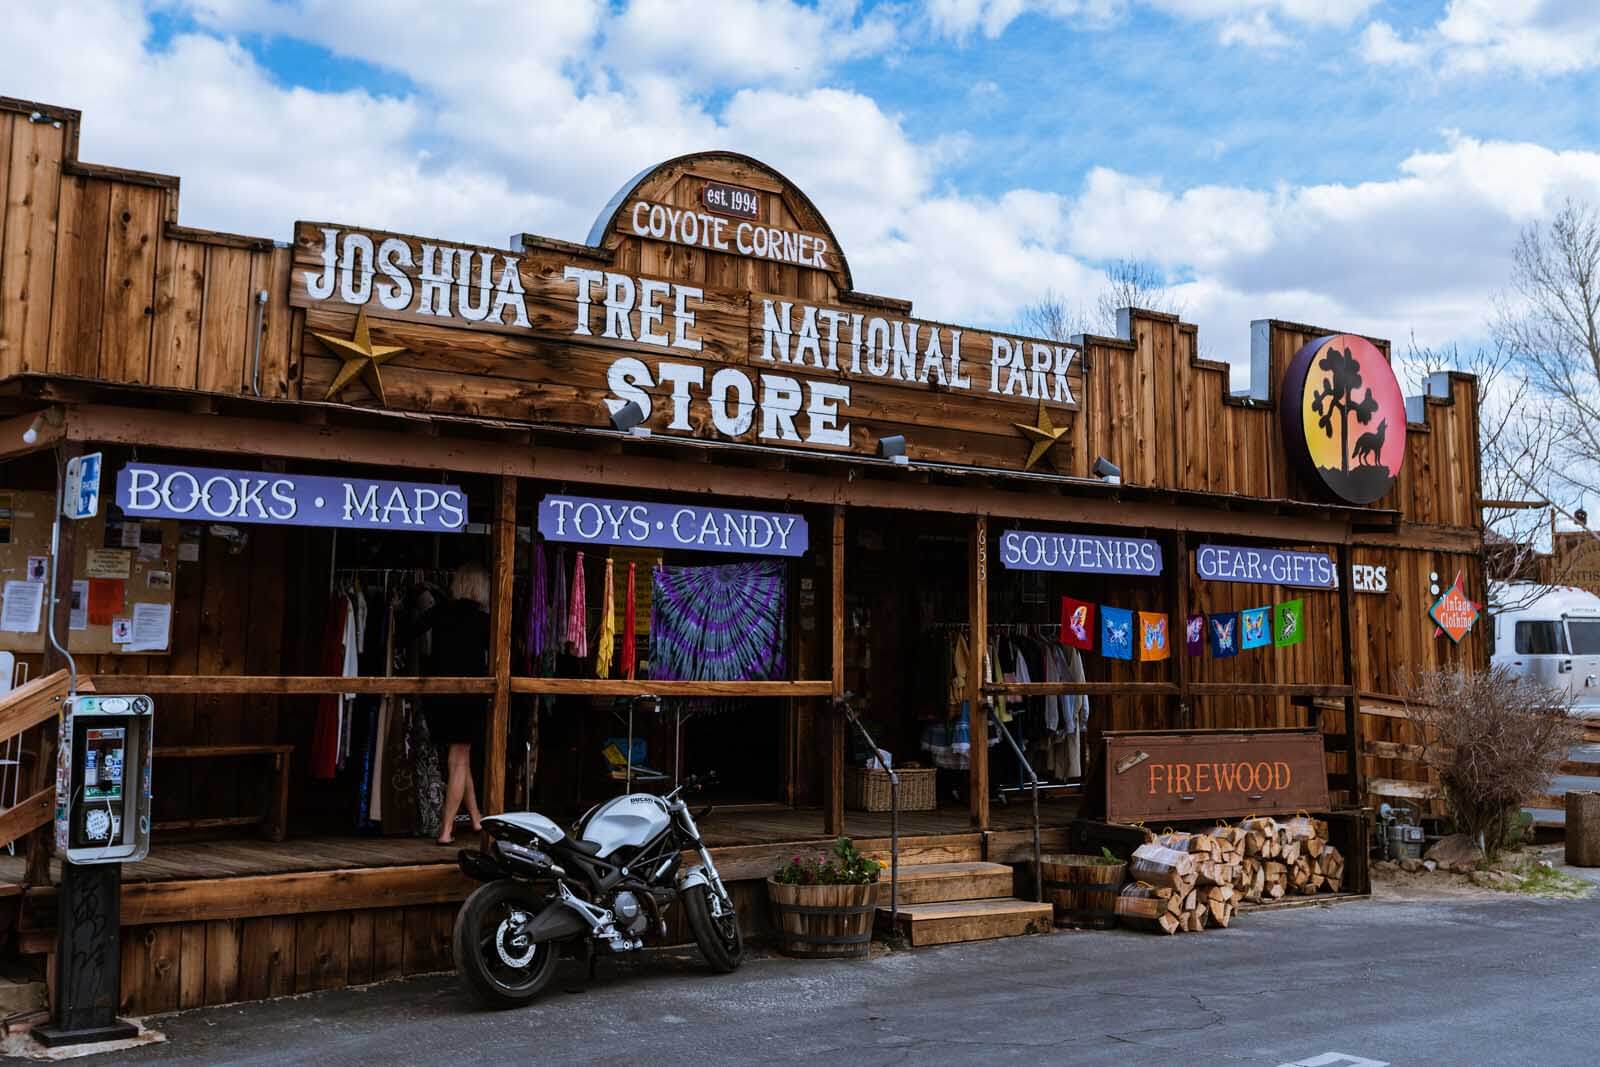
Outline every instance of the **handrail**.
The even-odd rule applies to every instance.
[[[990,704],[988,708],[990,720],[995,724],[1017,758],[1029,780],[1032,802],[1033,870],[1036,902],[1042,902],[1042,859],[1039,799],[1040,780],[1011,733],[999,716],[994,706]]]
[[[62,669],[26,683],[22,686],[0,697],[0,740],[5,740],[61,713],[62,703],[68,692],[70,682],[69,671]]]
[[[898,845],[899,809],[898,796],[899,776],[892,766],[883,767],[889,775],[891,811],[891,848],[890,931],[896,931],[898,914],[897,900],[898,890]],[[847,694],[836,702],[839,707],[861,735],[876,759],[879,748],[850,705]]]

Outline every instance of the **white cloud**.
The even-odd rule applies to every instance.
[[[1533,0],[1514,4],[1505,0],[1451,0],[1443,16],[1432,26],[1406,40],[1384,22],[1373,22],[1362,35],[1362,55],[1377,64],[1408,65],[1427,63],[1444,75],[1464,76],[1509,71],[1530,75],[1561,75],[1600,66],[1600,19],[1593,4],[1583,0]]]
[[[929,7],[929,20],[936,33],[961,41],[976,31],[991,39],[1000,36],[1012,22],[1028,13],[1057,18],[1092,27],[1105,26],[1140,8],[1196,22],[1217,23],[1220,43],[1277,48],[1293,42],[1280,23],[1284,22],[1313,27],[1346,27],[1372,7],[1377,0],[933,0]]]
[[[1242,45],[1255,48],[1282,48],[1294,43],[1294,39],[1280,29],[1267,12],[1259,11],[1247,19],[1231,19],[1224,21],[1218,33],[1219,44],[1228,45]]]

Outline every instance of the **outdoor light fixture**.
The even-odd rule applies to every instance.
[[[45,417],[43,412],[42,412],[34,418],[22,435],[22,439],[25,444],[31,445],[37,442],[39,435],[39,431],[44,423]]]
[[[1121,484],[1120,468],[1103,456],[1099,456],[1092,467],[1092,473],[1103,481],[1112,484]]]
[[[612,424],[617,430],[632,433],[636,436],[649,436],[650,430],[641,426],[645,419],[645,414],[637,401],[630,401],[611,414]]]
[[[889,435],[880,438],[878,442],[878,455],[898,464],[906,464],[910,461],[906,453],[906,438],[902,435]]]

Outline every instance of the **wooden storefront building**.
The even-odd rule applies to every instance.
[[[446,967],[453,909],[470,888],[446,850],[370,818],[361,730],[439,694],[476,694],[488,709],[477,757],[485,811],[531,806],[565,820],[617,789],[605,749],[664,772],[716,769],[723,781],[704,829],[758,922],[760,879],[800,843],[844,832],[879,846],[888,816],[845,809],[844,780],[860,754],[835,701],[846,697],[900,763],[930,761],[923,741],[958,711],[1012,698],[1088,696],[1082,771],[1044,804],[1047,840],[1057,845],[1078,808],[1104,731],[1316,727],[1324,735],[1329,795],[1346,808],[1424,781],[1394,707],[1412,670],[1482,661],[1481,634],[1443,637],[1427,612],[1458,576],[1468,598],[1483,601],[1475,381],[1449,374],[1395,408],[1363,352],[1387,362],[1387,342],[1287,322],[1255,323],[1250,392],[1231,394],[1227,365],[1201,358],[1194,325],[1130,308],[1119,337],[1035,338],[915,318],[911,299],[856,291],[845,249],[805,193],[761,162],[719,151],[673,159],[626,183],[582,244],[520,233],[499,249],[332,222],[298,222],[286,241],[200,231],[180,223],[178,179],[80,162],[77,111],[0,99],[0,453],[8,585],[48,553],[57,460],[101,452],[107,493],[98,519],[66,524],[51,568],[66,594],[43,610],[69,638],[80,684],[155,698],[154,846],[123,873],[123,1009],[138,1013],[339,986]],[[620,653],[622,581],[632,561],[639,581],[638,659],[650,658],[650,567],[772,561],[782,587],[778,669],[761,678],[680,679],[600,677],[589,656],[529,654],[534,585],[566,582],[577,551],[587,553],[588,641],[598,639],[602,566],[614,568]],[[436,678],[381,670],[331,677],[323,655],[331,598],[350,585],[423,585],[474,559],[491,572],[490,644],[483,676]],[[41,628],[0,634],[26,684],[0,704],[0,729],[23,753],[15,799],[0,821],[16,855],[0,862],[12,946],[29,955],[52,948],[49,737],[63,684]],[[937,809],[902,817],[907,851],[1017,862],[1027,849],[1025,805],[995,800],[1016,778],[980,713],[968,715],[968,766],[939,774]],[[1082,654],[1082,682],[990,677],[979,634],[1057,640],[1063,598],[1168,619],[1164,659]],[[132,470],[230,474],[204,519],[139,518],[112,502],[114,481]],[[1187,655],[1184,624],[1296,600],[1304,637],[1284,646]],[[271,484],[316,476],[410,485],[400,499],[357,500],[321,525],[274,520]],[[623,522],[563,542],[539,532],[588,500],[650,506],[642,516],[693,514],[686,536],[622,547]],[[1335,428],[1284,416],[1283,382],[1307,347],[1343,364],[1305,382]],[[1157,567],[1041,563],[1136,543],[1159,547]],[[1337,444],[1344,499],[1295,451],[1297,421],[1313,456]],[[318,731],[342,711],[356,739],[327,774]],[[807,539],[783,556],[754,531],[772,516]],[[462,521],[436,532],[454,490]],[[660,696],[661,711],[633,710],[631,697]],[[1323,559],[1323,575],[1294,573],[1308,555]]]

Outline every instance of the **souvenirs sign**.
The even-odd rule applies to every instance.
[[[128,518],[167,518],[197,522],[248,523],[446,533],[460,532],[467,524],[467,498],[460,486],[165,465],[131,462],[117,473],[115,501]]]
[[[773,556],[802,556],[808,548],[808,525],[801,515],[690,505],[589,498],[552,494],[540,500],[537,529],[547,540],[639,548],[648,547]]]
[[[1322,738],[1315,730],[1304,731],[1179,733],[1175,732],[1106,733],[1106,816],[1111,822],[1205,819],[1327,810],[1329,804]]]
[[[1007,530],[1000,537],[1000,557],[1004,567],[1015,570],[1132,575],[1158,575],[1162,573],[1162,551],[1159,543],[1151,539],[1040,531]]]
[[[1201,579],[1244,583],[1269,584],[1314,588],[1336,588],[1337,572],[1332,559],[1324,553],[1202,544],[1195,553],[1196,572]]]
[[[1304,345],[1291,361],[1283,382],[1280,406],[1283,432],[1290,452],[1308,481],[1329,497],[1354,504],[1368,504],[1384,496],[1393,485],[1405,459],[1406,414],[1403,394],[1387,358],[1369,341],[1354,334],[1321,337]]]

